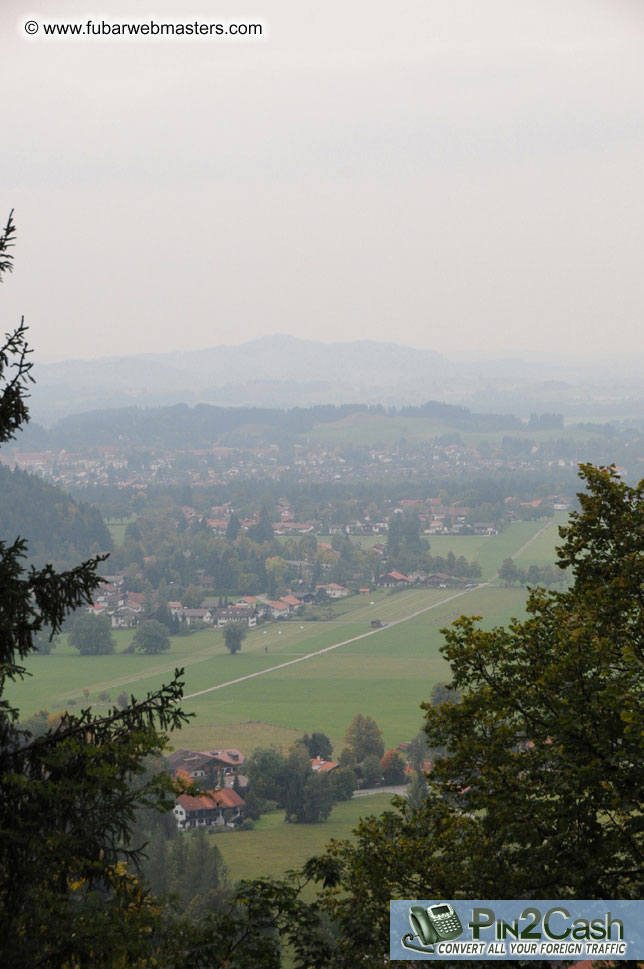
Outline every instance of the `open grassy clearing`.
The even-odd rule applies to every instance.
[[[64,639],[50,656],[36,656],[30,659],[29,671],[37,674],[12,689],[12,694],[27,714],[43,706],[54,710],[70,697],[84,702],[83,689],[88,687],[91,701],[95,700],[99,692],[108,691],[114,696],[123,690],[140,693],[158,688],[178,665],[186,669],[186,693],[193,692],[207,685],[214,685],[267,668],[285,660],[319,649],[366,631],[369,626],[358,624],[349,627],[332,622],[302,624],[291,622],[265,624],[250,631],[240,653],[232,657],[225,648],[222,632],[218,630],[204,630],[187,637],[171,637],[171,651],[157,656],[121,653],[131,640],[133,631],[115,631],[118,653],[105,656],[81,656]]]
[[[99,692],[108,691],[114,700],[121,691],[140,693],[158,688],[178,666],[186,669],[186,693],[249,674],[368,631],[371,618],[393,621],[445,597],[445,590],[408,590],[395,595],[379,592],[372,598],[354,597],[334,604],[342,617],[319,623],[291,621],[264,624],[250,631],[239,654],[231,656],[225,648],[222,631],[204,630],[187,637],[171,637],[172,649],[167,653],[157,656],[122,653],[132,640],[133,631],[114,630],[118,653],[105,656],[80,656],[64,637],[52,654],[32,657],[27,667],[34,675],[12,689],[12,694],[26,716],[41,708],[61,709],[70,698],[84,704],[83,688],[90,689],[90,702],[96,702]],[[373,608],[369,604],[370,600],[378,603]]]
[[[234,745],[247,751],[271,743],[285,747],[304,731],[323,730],[339,745],[350,720],[358,711],[375,717],[391,747],[413,735],[420,724],[419,703],[428,697],[434,683],[449,675],[439,651],[442,640],[439,630],[463,613],[484,615],[486,624],[505,623],[512,614],[522,614],[525,590],[485,587],[462,594],[450,589],[411,589],[393,593],[383,590],[334,602],[329,621],[268,623],[251,630],[240,653],[232,657],[225,648],[221,631],[205,630],[188,637],[173,637],[171,651],[158,657],[122,653],[131,641],[132,631],[115,631],[118,653],[108,656],[82,657],[64,639],[52,655],[31,657],[28,668],[35,675],[10,690],[24,717],[44,708],[53,713],[65,708],[73,698],[77,707],[89,702],[100,712],[106,710],[122,691],[140,696],[168,681],[175,667],[185,667],[185,693],[190,694],[268,669],[369,632],[372,619],[393,624],[424,609],[419,616],[318,656],[186,701],[185,707],[198,715],[174,742],[195,747]],[[543,523],[514,523],[500,535],[478,538],[478,557],[490,575],[508,554],[515,553],[539,531]],[[548,555],[557,535],[552,525],[520,554],[523,567]],[[111,700],[99,700],[98,695],[105,690]]]
[[[250,631],[241,653],[233,657],[224,648],[222,632],[215,630],[202,631],[189,637],[173,637],[171,651],[161,656],[144,656],[121,653],[131,641],[132,631],[115,631],[118,653],[110,656],[82,657],[64,639],[52,655],[31,658],[29,667],[36,675],[13,688],[12,695],[27,716],[41,708],[60,709],[71,699],[84,703],[83,688],[90,689],[90,701],[96,702],[98,693],[108,691],[113,699],[122,691],[140,693],[157,688],[177,666],[186,666],[186,693],[267,668],[285,660],[317,650],[368,631],[371,619],[393,622],[453,595],[453,590],[412,589],[394,593],[380,590],[332,603],[330,610],[332,617],[327,622],[313,623],[292,621],[266,624]],[[527,542],[532,542],[518,555],[523,566],[551,561],[550,552],[557,538],[554,525],[550,527],[537,540],[531,541],[543,525],[539,522],[516,522],[499,535],[486,537],[441,537],[434,540],[434,547],[450,542],[466,542],[482,566],[485,575],[492,575],[506,556],[517,552]],[[234,718],[238,721],[266,718],[249,716]],[[463,611],[459,605],[450,607],[450,613]]]
[[[446,557],[451,550],[456,557],[463,556],[469,561],[477,560],[481,550],[498,536],[459,535],[424,536],[428,539],[431,555]]]
[[[305,434],[306,439],[336,445],[348,443],[360,446],[375,446],[394,443],[402,438],[412,441],[433,441],[438,435],[458,433],[464,445],[476,445],[484,440],[492,444],[500,444],[505,437],[527,439],[535,443],[557,440],[564,438],[581,443],[605,438],[602,432],[568,426],[564,429],[558,428],[547,430],[529,430],[525,427],[498,431],[457,431],[453,426],[434,418],[377,415],[357,412],[335,422],[319,424]]]
[[[390,746],[412,736],[420,722],[419,703],[428,696],[435,681],[446,678],[448,670],[438,650],[442,640],[438,630],[463,613],[484,615],[490,623],[506,621],[512,613],[521,612],[524,590],[482,588],[437,606],[412,619],[312,659],[186,701],[184,707],[198,715],[173,741],[174,745],[203,747],[233,744],[247,750],[270,743],[286,746],[305,730],[322,730],[339,744],[350,720],[357,711],[376,717]],[[368,631],[367,622],[329,623],[273,623],[252,631],[239,654],[232,656],[225,650],[220,632],[206,631],[187,638],[173,638],[171,652],[160,657],[120,654],[83,658],[64,643],[52,655],[32,658],[30,668],[35,675],[13,689],[11,697],[26,716],[41,708],[57,711],[72,697],[84,705],[83,686],[90,688],[90,701],[99,711],[108,709],[108,701],[97,701],[97,694],[106,689],[113,702],[122,690],[140,695],[168,680],[175,666],[186,665],[186,694],[248,675]],[[371,607],[356,596],[353,616],[377,608],[378,618],[393,621],[455,595],[453,590],[412,590],[389,596],[382,593],[378,607]],[[132,633],[118,632],[119,648],[126,646]]]
[[[229,736],[233,725],[258,720],[258,733],[262,734],[264,723],[301,732],[317,730],[325,732],[340,750],[347,725],[357,712],[373,716],[383,731],[386,746],[390,747],[411,738],[420,727],[422,716],[418,705],[428,698],[434,684],[449,677],[449,670],[439,651],[443,641],[439,630],[464,613],[485,615],[484,626],[503,624],[513,615],[522,615],[525,598],[524,590],[486,587],[446,603],[411,620],[309,660],[186,701],[186,708],[197,713],[195,727],[201,737],[210,733],[216,746],[221,731]],[[194,727],[190,726],[182,732],[180,743],[184,746]]]
[[[419,609],[425,608],[454,594],[460,590],[438,589],[410,589],[406,590],[384,591],[380,590],[349,599],[339,600],[333,607],[337,610],[332,621],[340,622],[344,619],[346,623],[369,623],[376,619],[386,622],[391,622],[399,620]],[[351,634],[351,630],[347,630],[347,635]]]
[[[318,424],[305,435],[308,440],[323,442],[335,445],[346,443],[366,446],[391,445],[402,437],[412,440],[431,440],[440,434],[448,432],[451,428],[437,420],[426,418],[389,417],[362,413],[355,413],[335,422]]]
[[[514,522],[497,535],[488,536],[460,535],[450,535],[428,536],[431,555],[446,557],[450,551],[457,557],[462,555],[469,561],[477,561],[481,566],[483,580],[489,580],[498,571],[503,559],[516,553],[524,544],[532,539],[548,522],[544,519],[528,522]],[[533,556],[533,546],[531,545],[521,553],[522,564],[544,564],[541,560],[543,553],[542,545],[536,546],[539,551]],[[356,536],[351,539],[357,544],[371,539]],[[372,541],[383,541],[382,536],[375,536]],[[554,527],[548,531],[553,535],[557,534]],[[544,541],[544,549],[548,544],[549,538]],[[541,543],[541,538],[536,541]]]
[[[353,545],[360,547],[364,550],[368,550],[377,544],[387,544],[387,534],[381,534],[379,535],[353,535],[349,536]],[[331,537],[318,536],[318,541],[325,541],[330,543]]]
[[[533,564],[542,567],[546,565],[554,565],[556,561],[555,547],[562,544],[562,540],[559,535],[558,526],[567,522],[567,515],[559,513],[551,523],[546,531],[532,542],[530,546],[516,556],[516,562],[523,568]]]
[[[541,529],[547,524],[543,521],[535,522],[514,522],[496,536],[490,536],[490,541],[481,548],[476,559],[481,566],[484,578],[489,579],[497,572],[505,558],[519,553],[523,546],[532,541]],[[530,565],[530,551],[532,543],[525,550],[526,557],[525,561]]]
[[[105,523],[109,530],[115,547],[122,544],[124,540],[125,531],[129,523],[136,520],[136,516],[130,516],[129,518],[109,520],[105,518]]]
[[[390,804],[391,794],[379,794],[355,798],[335,805],[329,818],[323,824],[285,824],[283,811],[262,816],[252,831],[223,833],[212,838],[212,842],[220,849],[232,880],[265,876],[280,877],[286,870],[299,867],[309,858],[322,852],[329,839],[348,839],[361,818],[374,814],[378,815],[387,810]]]

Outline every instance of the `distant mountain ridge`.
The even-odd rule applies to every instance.
[[[237,345],[222,345],[195,351],[141,354],[37,364],[30,406],[33,420],[49,425],[66,416],[94,410],[207,403],[215,405],[288,409],[328,404],[360,404],[405,407],[433,400],[467,406],[476,412],[512,413],[524,418],[532,412],[558,412],[579,416],[644,415],[644,396],[641,389],[644,365],[640,359],[605,361],[561,358],[554,352],[523,359],[478,359],[470,352],[451,359],[436,351],[370,340],[328,343],[274,334]],[[595,415],[589,412],[589,405],[596,407]]]
[[[66,361],[38,365],[31,406],[34,419],[48,423],[70,413],[131,405],[156,406],[183,402],[292,407],[302,404],[353,402],[392,403],[399,386],[416,380],[430,391],[436,382],[457,374],[458,368],[438,352],[367,340],[328,344],[281,335],[266,336],[237,346],[224,345],[202,350]],[[432,394],[423,393],[401,402],[418,404]]]

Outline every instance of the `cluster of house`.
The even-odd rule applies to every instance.
[[[304,594],[291,592],[272,600],[268,595],[244,596],[233,603],[224,605],[215,597],[205,597],[198,608],[187,608],[178,601],[170,601],[166,604],[172,616],[188,626],[198,623],[216,628],[222,628],[230,623],[241,623],[250,628],[255,628],[259,619],[285,619],[296,614],[305,607],[329,600],[341,599],[352,594],[348,588],[335,582],[318,583],[313,591]],[[90,612],[109,616],[113,628],[128,628],[139,624],[151,604],[146,602],[146,594],[123,590],[123,575],[107,576],[95,594],[93,606],[88,607]],[[408,576],[394,569],[379,575],[376,580],[377,587],[390,589],[408,587],[415,585],[438,587],[465,585],[467,581],[442,572],[427,573],[422,571],[410,572]],[[357,590],[362,594],[367,594],[371,591],[368,586]]]
[[[176,796],[173,814],[179,830],[187,830],[193,828],[218,826],[237,827],[244,816],[245,802],[241,794],[248,785],[248,778],[240,771],[246,759],[244,754],[234,748],[203,751],[192,751],[182,748],[172,752],[167,759],[169,771],[176,779],[187,785],[198,781],[201,788],[204,781],[213,787],[191,794],[186,793]],[[327,773],[338,767],[338,763],[318,757],[311,759],[312,771]]]
[[[243,817],[244,800],[238,791],[248,786],[248,778],[240,772],[245,760],[245,755],[235,748],[201,751],[192,751],[183,748],[173,751],[167,758],[169,771],[178,780],[188,784],[206,779],[211,788],[194,794],[181,794],[176,797],[173,812],[179,830],[201,827],[220,826],[235,827]]]
[[[372,535],[386,535],[388,530],[388,520],[378,520],[368,514],[348,521],[344,524],[325,524],[320,520],[297,521],[291,506],[282,499],[277,503],[281,519],[272,523],[273,533],[278,536],[300,537],[309,534],[320,534],[328,528],[329,534]],[[396,507],[391,509],[390,514],[401,513],[412,510],[418,515],[423,531],[427,534],[456,533],[464,528],[472,509],[461,505],[444,505],[439,497],[423,499],[402,499]],[[228,504],[211,508],[212,517],[206,517],[205,522],[216,535],[226,535],[233,506]],[[193,508],[185,506],[181,509],[188,523],[203,517]],[[240,520],[241,530],[246,531],[257,523],[257,517]],[[488,523],[476,523],[474,529],[494,527]]]
[[[283,475],[296,473],[300,481],[363,481],[367,478],[383,479],[428,472],[434,477],[451,477],[455,471],[484,472],[507,470],[522,472],[576,466],[577,456],[572,452],[565,458],[553,458],[548,443],[534,441],[529,454],[506,454],[502,445],[493,446],[487,455],[480,454],[478,445],[450,444],[418,441],[401,451],[396,441],[389,447],[356,450],[354,460],[348,461],[334,448],[318,442],[305,446],[294,444],[292,456],[281,455],[278,445],[224,447],[214,444],[209,448],[183,449],[145,447],[145,462],[130,462],[131,445],[125,442],[118,446],[94,444],[75,452],[71,448],[33,452],[21,451],[18,445],[0,456],[0,460],[38,474],[64,487],[110,484],[129,490],[145,491],[161,470],[168,484],[179,484],[188,480],[196,487],[263,478],[279,479]],[[280,534],[306,534],[312,524],[316,531],[319,523],[299,522],[280,513]],[[347,525],[350,533],[375,534],[384,524],[366,516]],[[212,508],[212,528],[218,534],[224,534],[227,526],[224,515]],[[620,467],[619,471],[625,475],[628,469]]]
[[[334,582],[317,584],[314,592],[304,594],[291,592],[274,600],[267,595],[243,596],[234,603],[223,605],[218,597],[205,597],[198,608],[188,608],[178,601],[169,601],[167,605],[169,612],[180,622],[189,625],[200,623],[220,629],[230,623],[241,623],[250,628],[255,627],[259,618],[276,619],[287,618],[307,605],[321,601],[325,598],[338,599],[350,595],[350,590]],[[95,594],[93,605],[88,608],[90,612],[109,616],[113,628],[127,628],[137,625],[153,603],[146,602],[146,594],[126,591],[123,587],[124,581],[123,575],[111,575],[102,583]]]
[[[392,589],[409,587],[413,585],[434,588],[441,588],[466,586],[471,584],[468,579],[459,578],[447,573],[441,572],[428,573],[420,570],[413,571],[406,575],[396,570],[392,570],[378,576],[376,583],[379,587]],[[369,591],[360,589],[360,592]]]

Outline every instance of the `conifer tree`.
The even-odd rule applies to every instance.
[[[183,693],[179,670],[170,684],[141,700],[97,718],[88,707],[76,716],[68,713],[38,737],[18,728],[19,711],[7,697],[7,688],[28,674],[24,664],[35,649],[34,638],[46,627],[55,637],[68,613],[89,603],[100,580],[97,571],[105,556],[94,557],[63,573],[50,565],[25,567],[26,542],[17,535],[0,541],[0,859],[0,964],[4,966],[36,966],[45,969],[63,966],[104,967],[149,965],[159,944],[159,911],[129,867],[141,857],[142,846],[130,842],[138,806],[167,807],[169,783],[155,775],[137,787],[131,780],[144,772],[143,759],[162,750],[167,730],[180,725],[186,718],[177,702]],[[28,419],[27,390],[33,375],[23,320],[0,344],[0,443],[12,439]],[[11,215],[0,237],[0,278],[11,270],[14,227]]]

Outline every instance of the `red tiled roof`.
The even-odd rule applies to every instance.
[[[432,764],[431,760],[427,759],[422,762],[421,769],[422,773],[427,774],[431,772]],[[404,770],[405,776],[410,776],[415,769],[410,763],[406,763]]]
[[[245,760],[245,756],[242,752],[235,748],[229,748],[225,749],[216,749],[199,752],[204,755],[215,758],[221,762],[233,766],[240,766]]]
[[[210,791],[197,796],[183,794],[178,797],[177,801],[186,811],[207,810],[214,809],[220,807],[226,807],[230,808],[243,806],[245,802],[233,789],[224,789],[222,790]]]
[[[338,762],[333,762],[325,760],[319,755],[311,760],[311,766],[314,771],[325,773],[330,771],[338,767]]]

